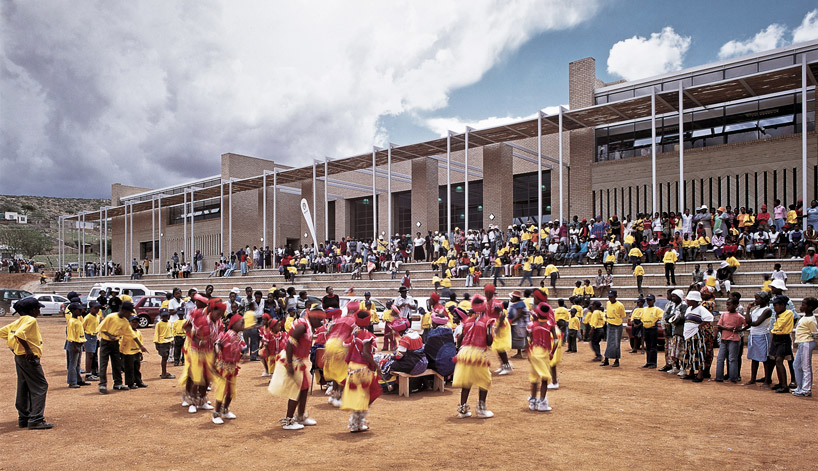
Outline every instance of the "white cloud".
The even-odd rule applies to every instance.
[[[377,121],[384,115],[433,111],[446,106],[451,91],[476,82],[495,64],[541,31],[571,28],[594,15],[599,0],[573,2],[524,0],[476,0],[467,4],[434,1],[286,2],[237,3],[220,0],[189,2],[66,2],[44,0],[36,2],[3,2],[0,37],[0,186],[4,192],[67,195],[105,195],[113,181],[153,188],[218,173],[220,153],[236,152],[298,165],[323,156],[340,157],[366,151],[372,143],[385,139]]]
[[[617,42],[611,47],[607,63],[607,69],[609,73],[617,75],[627,80],[633,80],[663,74],[681,69],[684,57],[691,44],[691,37],[678,35],[672,27],[667,26],[659,33],[652,33],[650,38],[637,36]]]
[[[441,117],[429,118],[421,121],[422,125],[442,137],[446,136],[449,130],[457,133],[461,133],[465,131],[466,126],[479,130],[531,119],[536,119],[537,114],[535,113],[527,116],[515,117],[508,116],[504,117],[488,117],[475,121],[471,121],[458,117]],[[559,106],[550,106],[541,110],[547,115],[552,115],[558,113]],[[561,105],[567,109],[569,105]]]
[[[814,9],[806,14],[801,24],[794,30],[792,42],[797,43],[811,40],[818,39],[818,9]]]
[[[718,55],[720,59],[749,54],[776,48],[781,46],[786,43],[784,36],[787,30],[786,26],[773,23],[758,33],[752,38],[744,41],[732,40],[724,44],[720,49]]]

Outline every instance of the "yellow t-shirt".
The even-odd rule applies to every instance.
[[[786,222],[789,224],[795,224],[797,221],[797,212],[793,210],[791,210],[787,212],[786,217]]]
[[[595,310],[588,316],[586,318],[584,322],[594,328],[598,329],[604,327],[605,323],[605,319],[603,313],[599,310]]]
[[[98,332],[99,324],[99,317],[96,315],[90,313],[86,314],[82,322],[85,335],[94,335]]]
[[[84,334],[83,324],[80,318],[76,318],[72,317],[68,322],[66,333],[66,337],[69,342],[80,343],[85,343],[86,340]]]
[[[738,268],[740,266],[740,262],[733,256],[729,256],[725,261],[730,267],[734,267]]]
[[[813,334],[818,332],[818,323],[814,316],[804,316],[799,321],[795,331],[795,344],[812,342],[814,341]]]
[[[638,308],[633,309],[632,313],[631,314],[631,319],[634,320],[638,319],[641,320],[643,314],[644,308],[636,307]]]
[[[568,328],[571,330],[579,330],[580,324],[580,319],[578,316],[574,316],[569,319],[568,324]]]
[[[713,288],[717,285],[716,284],[717,281],[715,276],[709,275],[705,281],[706,286]]]
[[[570,312],[567,308],[560,306],[561,307],[557,307],[554,311],[555,320],[557,321],[561,320],[568,321],[570,317]]]
[[[608,324],[617,326],[621,325],[626,316],[624,305],[618,301],[611,303],[609,300],[606,304],[605,318]]]
[[[374,306],[374,303],[370,312],[370,321],[372,325],[377,325],[380,321],[380,319],[378,315],[377,310]]]
[[[131,355],[139,353],[141,351],[136,341],[142,342],[142,335],[140,331],[135,331],[134,332],[132,328],[133,336],[123,337],[123,339],[120,343],[120,353],[127,355]]]
[[[771,293],[770,283],[771,285],[772,280],[765,280],[762,285],[761,290],[769,293],[770,291]]]
[[[546,277],[550,277],[552,273],[558,273],[559,271],[557,267],[552,264],[548,264],[545,269],[545,275]]]
[[[664,255],[663,259],[663,263],[674,263],[676,262],[678,258],[676,252],[673,250],[668,250]]]
[[[605,258],[604,264],[605,263],[615,263],[615,256],[611,253],[609,253]]]
[[[421,323],[421,329],[432,329],[431,312],[427,312],[422,316]]]
[[[186,334],[184,328],[185,322],[187,322],[183,319],[179,319],[173,322],[173,335],[176,337],[184,337]]]
[[[467,300],[463,300],[458,303],[458,307],[462,309],[467,312],[472,308],[471,302]]]
[[[523,271],[527,272],[531,271],[531,265],[530,258],[528,261],[527,259],[523,265]]]
[[[169,322],[165,321],[160,321],[155,324],[154,339],[154,343],[164,344],[165,343],[169,343],[173,341],[174,334],[173,329],[174,326]]]
[[[630,234],[629,234],[625,236],[624,241],[625,244],[633,244],[635,240],[634,236]]]
[[[663,314],[663,310],[655,306],[653,307],[644,307],[642,313],[641,318],[644,328],[651,328],[655,326],[658,321],[662,318]]]
[[[251,310],[246,310],[245,313],[243,317],[244,321],[244,328],[247,329],[252,328],[256,325],[257,321],[255,316],[255,312]]]
[[[531,240],[531,234],[528,232],[523,232],[522,237],[521,235],[521,240],[525,241],[527,240]]]
[[[642,251],[638,248],[634,247],[629,252],[628,256],[631,257],[642,257],[643,255]]]
[[[772,334],[781,335],[787,335],[791,333],[793,329],[794,323],[794,318],[792,310],[786,310],[782,313],[777,315],[771,331]]]
[[[7,339],[7,345],[15,355],[25,355],[26,352],[19,340],[25,341],[29,346],[33,354],[38,357],[42,358],[42,338],[37,321],[33,316],[23,315],[17,320],[0,329],[0,338]]]
[[[168,309],[169,307],[169,299],[168,301],[167,299],[162,301],[160,308]]]
[[[641,265],[637,265],[634,269],[633,274],[635,276],[644,276],[645,272],[643,267]]]
[[[441,280],[441,286],[449,288],[451,288],[452,284],[450,278],[446,277]]]
[[[436,274],[432,279],[433,285],[437,283],[440,283],[441,281],[440,276],[439,278]]]
[[[584,288],[581,286],[577,287],[576,286],[573,290],[572,295],[577,296],[577,295],[582,296],[584,295]]]
[[[495,268],[499,268],[503,266],[503,264],[501,259],[499,256],[495,258],[494,265]]]
[[[535,256],[537,257],[534,257],[534,264],[537,265],[542,265],[544,261],[543,257],[539,255]]]
[[[124,294],[122,294],[118,296],[123,303],[126,302],[132,302],[133,304],[133,299],[130,295]]]
[[[118,340],[122,341],[126,339],[131,340],[134,338],[135,334],[131,328],[128,320],[119,316],[118,313],[112,313],[107,315],[99,325],[98,331],[102,340]]]
[[[287,316],[285,323],[284,331],[289,332],[291,329],[294,322],[295,318],[291,316]]]
[[[593,286],[589,285],[585,285],[584,287],[583,285],[584,290],[584,294],[590,296],[594,296],[595,292]]]

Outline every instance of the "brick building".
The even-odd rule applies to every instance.
[[[623,216],[701,206],[729,205],[756,208],[780,198],[786,204],[817,198],[818,138],[815,133],[815,77],[818,73],[818,40],[640,80],[607,84],[596,77],[596,60],[585,58],[569,63],[569,108],[561,113],[485,130],[469,130],[447,137],[294,168],[263,159],[227,153],[221,156],[221,175],[157,190],[113,184],[111,206],[105,211],[63,219],[107,220],[112,232],[112,259],[126,267],[132,258],[167,261],[174,252],[202,250],[207,269],[222,251],[229,254],[230,248],[313,243],[299,205],[305,198],[314,217],[317,242],[347,236],[370,238],[376,235],[484,227],[540,220],[617,214]],[[538,159],[542,156],[542,185],[538,184]],[[806,96],[806,134],[804,130],[802,99]],[[538,218],[539,189],[542,196],[542,216]],[[453,205],[448,205],[447,173]],[[684,146],[680,150],[680,113]]]

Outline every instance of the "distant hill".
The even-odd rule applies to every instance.
[[[22,226],[44,232],[53,242],[52,254],[57,254],[58,228],[58,216],[63,215],[72,215],[84,211],[97,211],[102,206],[110,204],[110,200],[104,199],[62,198],[52,197],[0,195],[0,228]],[[15,212],[27,215],[28,225],[19,225],[15,222],[2,220],[4,212]],[[69,258],[72,252],[77,254],[77,244],[74,233],[67,233],[66,254]],[[97,231],[87,231],[86,240],[92,253],[98,251],[96,244],[98,237]],[[51,266],[55,260],[53,256],[49,258],[36,257]]]

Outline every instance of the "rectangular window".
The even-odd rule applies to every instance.
[[[692,85],[695,86],[715,82],[723,80],[724,74],[722,70],[717,70],[719,71],[715,71],[694,76],[692,79]]]
[[[411,191],[406,191],[394,193],[392,196],[393,200],[393,218],[391,232],[401,234],[401,235],[412,234],[413,232],[411,209]]]
[[[479,229],[483,224],[483,183],[481,179],[476,181],[469,181],[469,225],[471,229]],[[465,187],[463,182],[451,183],[452,205],[451,215],[452,217],[452,231],[456,228],[463,229],[465,224]],[[447,225],[447,186],[442,184],[439,188],[439,222],[441,230],[445,232]]]
[[[193,212],[194,222],[206,220],[220,217],[220,204],[217,197],[215,200],[194,201],[193,208]],[[190,214],[183,214],[183,209],[184,205],[179,205],[168,208],[168,225],[183,224],[186,215],[190,223]],[[188,203],[188,208],[191,206]]]
[[[513,216],[515,224],[528,223],[534,221],[538,221],[537,215],[538,207],[538,176],[537,172],[515,175],[513,176]],[[542,222],[549,222],[551,218],[551,172],[543,170],[542,175],[542,184],[540,193],[542,196],[543,205]]]
[[[330,239],[334,241],[337,236],[335,231],[336,221],[336,201],[328,201],[328,234]]]
[[[366,196],[347,200],[350,208],[350,234],[353,238],[363,240],[371,240],[374,232],[374,220],[372,200],[372,196]]]

